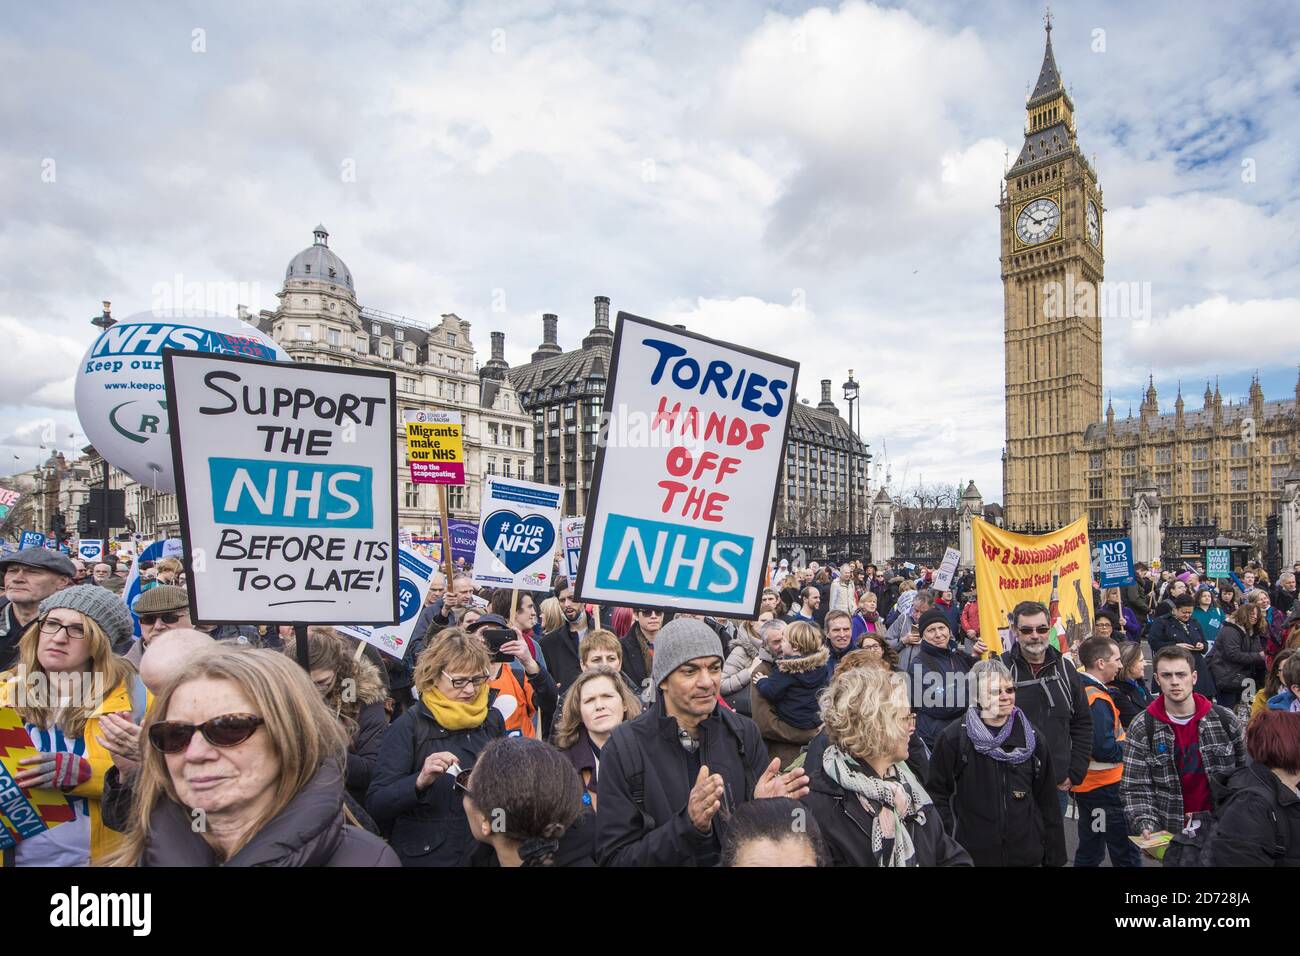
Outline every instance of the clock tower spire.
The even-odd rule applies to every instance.
[[[1027,98],[1024,137],[1019,155],[1005,175],[1005,187],[999,207],[1001,226],[1001,275],[1004,285],[1004,324],[1007,440],[1005,466],[1007,523],[1066,524],[1086,513],[1086,455],[1081,451],[1085,429],[1102,418],[1101,331],[1097,292],[1103,277],[1102,195],[1093,169],[1077,142],[1074,103],[1061,77],[1053,47],[1051,10],[1045,16],[1045,45],[1037,80]]]

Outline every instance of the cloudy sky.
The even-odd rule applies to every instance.
[[[574,347],[592,324],[592,296],[610,295],[612,306],[799,359],[802,396],[816,402],[818,379],[864,381],[863,436],[899,486],[974,478],[988,500],[1000,500],[1004,418],[1002,310],[996,203],[1006,150],[1014,160],[1023,139],[1024,97],[1043,59],[1042,7],[1033,3],[777,4],[715,0],[706,5],[548,2],[338,3],[21,4],[10,8],[1,38],[0,137],[0,460],[30,468],[43,435],[66,450],[83,439],[72,401],[74,375],[103,298],[119,317],[150,308],[159,295],[188,283],[259,309],[274,307],[286,264],[322,221],[352,272],[361,304],[429,321],[451,311],[470,321],[484,361],[490,329],[506,331],[508,360],[524,361],[541,338],[541,312],[559,313],[561,345]],[[1075,100],[1080,143],[1095,159],[1105,197],[1106,279],[1142,290],[1143,309],[1105,321],[1105,388],[1122,417],[1153,374],[1166,408],[1180,380],[1192,408],[1216,375],[1226,398],[1240,398],[1258,369],[1268,397],[1293,398],[1300,355],[1300,127],[1294,120],[1300,82],[1300,25],[1286,4],[1253,3],[1249,18],[1220,3],[1109,3],[1058,9],[1052,34],[1058,64]]]

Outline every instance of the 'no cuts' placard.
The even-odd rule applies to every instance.
[[[708,338],[625,313],[619,313],[606,404],[607,425],[598,450],[591,498],[587,511],[577,592],[581,600],[742,617],[757,616],[783,460],[787,425],[795,391],[798,363]]]
[[[164,359],[182,527],[191,568],[186,580],[195,617],[205,623],[300,623],[389,625],[399,620],[395,495],[397,418],[393,373],[267,362],[167,350]]]

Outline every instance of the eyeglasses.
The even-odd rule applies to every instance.
[[[485,674],[469,677],[453,677],[445,671],[441,672],[455,690],[460,690],[471,684],[476,688],[480,687],[490,679],[490,675]]]
[[[179,753],[187,748],[195,732],[200,732],[206,741],[213,746],[224,748],[233,747],[248,740],[258,728],[265,723],[264,718],[249,714],[229,714],[215,717],[201,724],[195,724],[172,721],[159,722],[150,727],[148,734],[150,742],[155,749],[165,754]]]
[[[82,640],[85,636],[85,629],[81,623],[65,624],[47,617],[41,621],[40,630],[42,634],[52,636],[65,629],[68,640]]]
[[[1033,634],[1045,635],[1051,632],[1051,625],[1041,625],[1037,626],[1018,626],[1019,633],[1027,636]]]
[[[1016,690],[1014,686],[1005,686],[999,689],[998,694],[1000,696],[1015,696]]]
[[[150,627],[159,620],[168,625],[173,625],[179,622],[183,615],[179,612],[166,612],[154,614],[143,614],[138,616],[142,627]]]

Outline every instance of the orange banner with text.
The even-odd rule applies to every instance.
[[[1010,532],[976,517],[973,522],[975,565],[981,638],[988,647],[1000,654],[1016,639],[1010,632],[1010,611],[1022,601],[1036,601],[1048,606],[1057,597],[1060,617],[1071,637],[1070,647],[1091,631],[1092,595],[1091,553],[1086,518],[1081,518],[1057,531],[1042,535],[1023,535]],[[1052,594],[1056,577],[1056,595]]]

